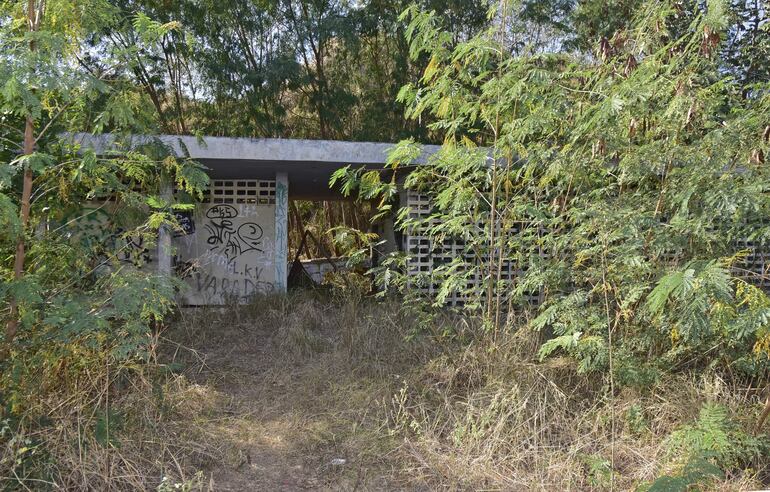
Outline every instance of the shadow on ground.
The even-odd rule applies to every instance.
[[[167,335],[168,358],[181,366],[185,389],[176,393],[173,409],[188,423],[182,427],[186,439],[200,447],[191,464],[205,473],[205,486],[214,490],[385,490],[422,488],[398,470],[390,455],[397,445],[382,428],[389,403],[387,396],[408,358],[408,353],[382,357],[389,336],[385,320],[380,320],[379,334],[351,332],[353,324],[357,330],[368,329],[353,321],[357,316],[354,304],[334,305],[321,299],[304,297],[266,300],[261,305],[215,309],[186,309]]]

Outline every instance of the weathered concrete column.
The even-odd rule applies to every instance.
[[[387,255],[398,250],[398,244],[396,243],[395,228],[394,220],[392,215],[389,215],[383,218],[382,227],[382,239],[384,243],[381,247],[382,253]]]
[[[284,294],[287,290],[288,236],[288,174],[285,172],[276,172],[275,206],[275,291]]]
[[[168,226],[162,225],[159,229],[158,234],[157,257],[157,271],[160,276],[171,276],[172,251],[171,232]],[[170,203],[173,198],[171,183],[165,182],[161,184],[161,197],[166,203]]]

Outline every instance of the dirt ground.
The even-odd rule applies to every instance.
[[[164,358],[175,372],[166,391],[169,418],[162,419],[174,466],[166,468],[183,487],[166,490],[262,491],[523,490],[635,490],[660,476],[678,473],[684,461],[673,458],[666,443],[673,432],[697,421],[703,400],[719,402],[733,414],[742,415],[747,407],[746,394],[699,375],[677,375],[642,394],[630,388],[614,397],[614,406],[605,405],[605,387],[599,377],[578,374],[572,362],[562,357],[540,362],[533,360],[539,342],[534,331],[513,331],[490,346],[481,328],[445,312],[423,319],[396,303],[338,300],[313,293],[266,299],[254,305],[215,310],[186,310],[165,336]],[[759,456],[756,471],[732,473],[705,486],[704,490],[760,490],[766,462]],[[608,458],[614,449],[614,475]],[[448,326],[454,329],[451,337],[443,335]],[[619,416],[614,430],[613,415]]]
[[[350,367],[340,356],[340,328],[322,324],[319,305],[311,303],[312,307],[289,314],[281,309],[272,310],[269,316],[221,311],[188,311],[169,337],[169,344],[176,347],[171,357],[184,366],[183,375],[189,382],[188,394],[181,403],[188,406],[189,428],[182,431],[193,434],[191,441],[200,442],[202,450],[196,467],[204,473],[203,488],[217,491],[372,490],[418,490],[423,488],[395,467],[389,454],[397,445],[383,433],[371,434],[385,403],[378,398],[377,380],[380,376],[347,378]]]

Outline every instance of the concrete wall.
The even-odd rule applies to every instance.
[[[213,180],[202,203],[197,204],[194,211],[176,213],[183,230],[160,229],[157,238],[125,237],[122,228],[115,224],[116,206],[114,202],[93,201],[73,210],[71,217],[64,218],[70,239],[94,249],[105,251],[104,263],[92,273],[99,275],[114,271],[113,252],[121,268],[142,268],[163,275],[176,274],[188,284],[178,300],[184,305],[216,305],[251,302],[256,295],[285,292],[288,248],[288,178],[284,175],[274,180]],[[129,230],[143,220],[138,217],[136,224],[125,224]]]
[[[193,215],[194,232],[176,237],[173,241],[176,251],[176,270],[185,279],[189,288],[183,295],[182,303],[190,305],[218,305],[228,303],[247,303],[259,294],[269,294],[275,290],[276,275],[275,262],[275,205],[239,204],[201,204]]]
[[[80,244],[94,251],[102,251],[101,263],[97,265],[92,273],[98,276],[114,271],[114,264],[113,259],[120,263],[120,268],[154,268],[156,257],[155,245],[152,237],[132,236],[125,236],[125,230],[132,230],[140,222],[122,224],[116,221],[117,216],[115,203],[107,201],[88,201],[75,208],[58,223],[48,225],[45,227],[64,228],[70,241]]]
[[[213,180],[201,204],[197,205],[194,213],[180,213],[176,216],[185,231],[175,231],[171,249],[174,256],[174,270],[189,286],[182,294],[181,302],[188,305],[214,305],[251,302],[257,295],[285,292],[286,284],[288,205],[288,179],[279,175],[276,180]]]
[[[338,270],[345,270],[349,258],[332,258],[331,260],[333,264],[326,259],[322,259],[302,260],[301,263],[308,275],[313,281],[315,283],[320,285],[323,281],[326,274]]]

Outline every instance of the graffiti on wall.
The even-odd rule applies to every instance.
[[[204,204],[199,209],[191,220],[196,226],[192,234],[178,236],[174,239],[176,247],[175,268],[179,276],[185,279],[189,287],[184,300],[188,304],[194,305],[248,302],[257,295],[271,293],[274,288],[274,226],[275,206],[251,204]]]
[[[188,288],[181,293],[183,303],[194,305],[219,304],[234,302],[248,302],[258,295],[276,291],[276,205],[267,203],[238,204],[200,204],[195,211],[176,211],[175,216],[180,228],[173,232],[173,264],[175,273],[187,283]],[[111,204],[90,204],[84,209],[79,209],[63,220],[61,227],[65,227],[70,238],[100,254],[95,260],[94,272],[98,274],[113,271],[118,263],[140,267],[154,263],[156,242],[151,236],[131,234],[116,225]],[[285,232],[278,236],[285,238],[277,247],[286,248]],[[286,200],[278,201],[286,214]],[[285,261],[283,267],[285,279]]]
[[[125,231],[120,228],[116,235],[116,239],[117,243],[114,247],[118,248],[118,258],[122,261],[130,263],[139,266],[153,262],[153,256],[151,250],[148,246],[150,246],[142,235],[125,235]]]
[[[288,238],[288,186],[287,186],[285,175],[283,179],[277,179],[276,184],[275,239],[276,248],[275,265],[275,277],[276,281],[279,285],[279,290],[285,290],[287,280]]]
[[[174,237],[179,237],[193,234],[195,231],[195,223],[192,212],[184,210],[186,211],[175,211],[174,214],[175,218],[181,229],[174,232]]]
[[[236,226],[234,221],[238,216],[238,210],[230,205],[219,204],[209,208],[206,214],[208,221],[205,226],[206,231],[208,236],[206,240],[212,251],[223,254],[230,261],[234,261],[243,254],[252,251],[262,253],[262,238],[264,234],[263,228],[255,222],[244,222]]]
[[[89,203],[88,205],[74,210],[61,220],[65,233],[71,241],[78,243],[86,250],[95,254],[94,259],[97,264],[95,268],[100,272],[108,271],[113,260],[139,267],[153,262],[154,258],[153,250],[155,246],[142,235],[129,233],[125,228],[115,225],[115,215],[112,208],[103,203]]]

